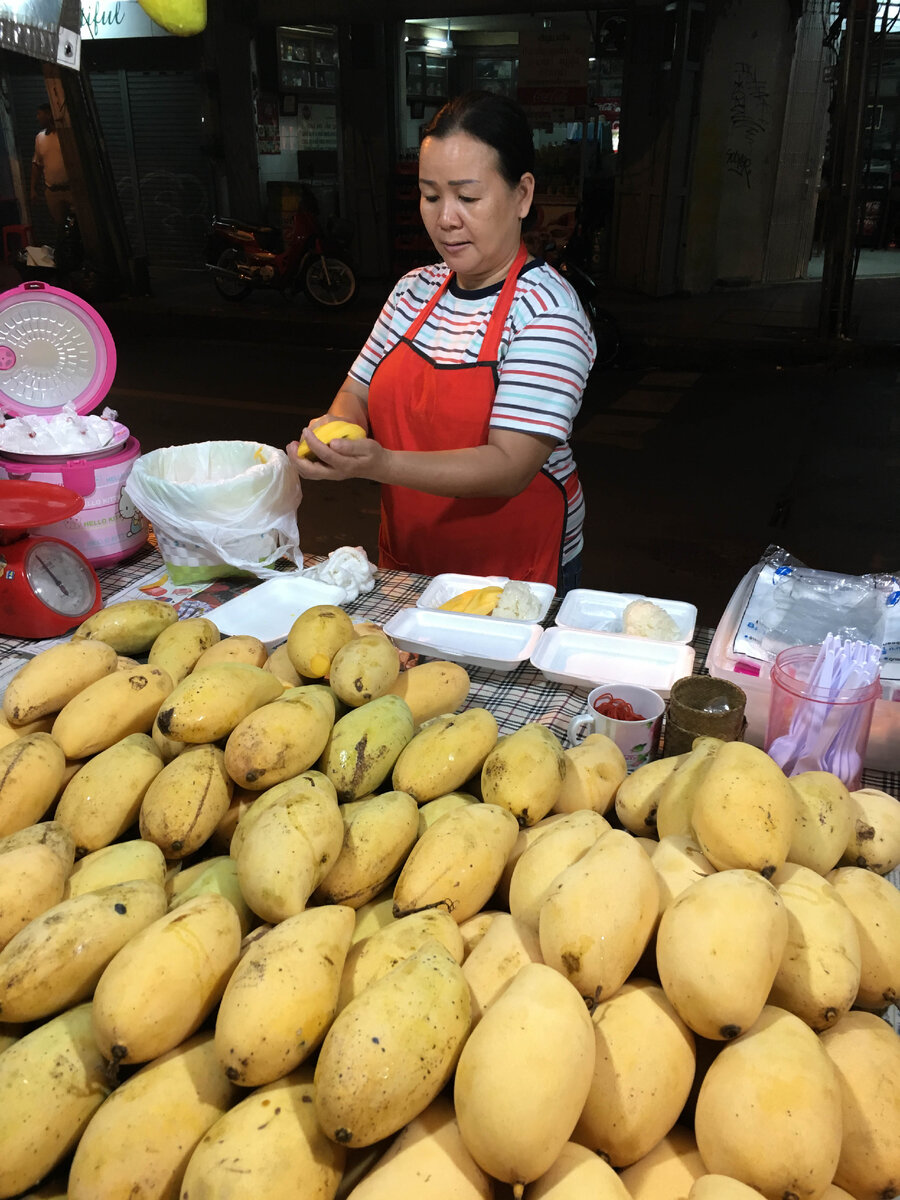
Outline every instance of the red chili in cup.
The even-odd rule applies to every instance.
[[[594,700],[593,707],[600,714],[617,720],[630,721],[636,721],[646,719],[640,714],[635,712],[632,706],[628,701],[614,697],[610,691],[602,694]]]

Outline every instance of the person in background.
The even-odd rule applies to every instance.
[[[42,192],[58,236],[63,228],[66,217],[71,207],[70,186],[50,105],[42,103],[37,110],[37,120],[40,128],[35,138],[30,190],[32,205],[36,202],[38,194]]]
[[[532,134],[523,110],[511,100],[493,93],[469,92],[449,101],[427,125],[419,154],[420,209],[424,225],[442,261],[407,273],[398,281],[327,414],[312,420],[301,435],[315,457],[296,459],[297,441],[286,449],[304,480],[371,479],[382,484],[379,565],[431,575],[456,572],[547,582],[563,593],[578,584],[583,538],[584,500],[568,440],[595,354],[593,331],[574,291],[551,266],[527,253],[521,232],[532,205],[535,184]],[[363,426],[368,437],[321,443],[314,430],[335,417]]]

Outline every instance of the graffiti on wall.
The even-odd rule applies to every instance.
[[[756,67],[745,61],[738,61],[734,65],[729,111],[730,133],[725,160],[727,170],[743,179],[747,188],[751,188],[754,144],[759,137],[767,132],[771,118],[768,87],[765,81],[759,77]]]

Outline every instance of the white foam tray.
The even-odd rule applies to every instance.
[[[271,650],[285,640],[296,618],[308,608],[321,604],[340,605],[344,598],[344,590],[334,585],[303,577],[298,574],[266,580],[205,614],[217,627],[223,636],[245,634],[257,637]]]
[[[446,602],[468,590],[493,585],[502,587],[510,581],[510,577],[496,576],[478,576],[463,574],[446,573],[435,576],[418,599],[416,603],[419,608],[437,610]],[[539,601],[541,606],[538,615],[529,623],[542,622],[546,616],[555,595],[555,590],[551,584],[527,581],[527,585]],[[469,617],[474,614],[450,613],[453,617],[464,616]],[[519,620],[514,618],[495,618],[499,620]]]
[[[625,634],[622,629],[622,621],[625,608],[632,601],[638,599],[648,599],[666,611],[678,627],[678,635],[672,642],[686,643],[693,639],[697,616],[696,606],[687,602],[644,596],[640,594],[617,593],[587,589],[574,589],[565,596],[556,615],[555,622],[560,627],[597,631],[625,637],[634,636]]]
[[[397,613],[384,624],[383,629],[399,649],[454,661],[501,672],[510,671],[527,660],[537,646],[543,631],[540,625],[519,621],[510,621],[484,616],[471,616],[464,622],[457,620],[458,614],[417,608],[406,608]]]
[[[550,680],[569,684],[590,690],[601,683],[626,683],[647,687],[666,698],[675,680],[691,674],[695,655],[693,648],[682,643],[654,641],[599,632],[571,629],[558,626],[545,631],[531,657],[531,664]]]

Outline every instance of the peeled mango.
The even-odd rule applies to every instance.
[[[207,9],[206,0],[139,0],[140,6],[155,23],[176,36],[190,36],[201,32],[206,28],[207,18]]]

